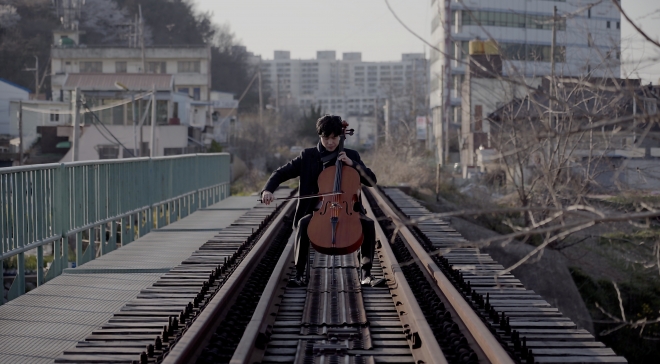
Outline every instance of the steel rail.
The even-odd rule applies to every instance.
[[[376,231],[376,239],[380,240],[382,248],[378,253],[383,267],[383,273],[386,278],[401,321],[404,327],[407,340],[416,363],[431,363],[444,364],[448,363],[413,293],[389,244],[387,237],[379,224],[375,223]],[[377,218],[368,202],[363,205],[367,211],[367,216],[377,222]]]
[[[291,213],[295,205],[290,200],[283,208],[255,245],[200,314],[173,347],[164,359],[162,364],[180,364],[194,362],[199,355],[219,324],[222,317],[229,307],[229,303],[234,299],[255,267],[258,260],[262,257],[284,222],[285,216]]]
[[[266,346],[260,347],[264,342],[259,343],[258,341],[267,339],[268,335],[267,331],[268,327],[275,321],[276,315],[271,315],[271,311],[275,305],[280,303],[282,299],[282,295],[277,294],[282,287],[286,285],[287,268],[291,266],[290,262],[293,262],[295,235],[292,235],[289,240],[276,265],[249,323],[230,361],[230,364],[235,364],[260,362]]]
[[[385,214],[397,220],[396,225],[401,235],[412,249],[417,258],[423,266],[434,279],[436,283],[464,324],[490,362],[496,364],[514,364],[514,362],[481,319],[475,312],[427,253],[407,227],[401,220],[399,216],[392,208],[377,188],[369,188],[373,196]]]

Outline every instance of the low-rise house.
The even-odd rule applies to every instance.
[[[465,79],[459,87],[461,104],[459,117],[460,125],[459,141],[458,142],[463,178],[477,170],[478,163],[478,151],[492,148],[491,131],[491,126],[487,116],[512,99],[523,98],[535,89],[541,82],[541,78],[522,78],[503,75],[502,60],[498,49],[493,43],[476,40],[469,43],[469,55],[466,70]]]
[[[12,135],[10,121],[11,116],[10,109],[10,102],[22,100],[25,101],[29,100],[30,90],[4,79],[0,78],[0,135]]]
[[[80,44],[79,32],[75,30],[60,30],[54,33],[51,74],[52,99],[71,104],[77,88],[85,100],[81,122],[84,126],[79,146],[80,159],[113,158],[152,155],[168,155],[200,151],[209,146],[214,135],[212,115],[211,90],[211,52],[209,46],[203,45],[130,47],[118,46],[96,46]],[[155,88],[156,102],[155,122],[152,141],[150,97],[141,97]],[[85,107],[98,112],[91,113]],[[131,98],[137,98],[134,105]],[[65,158],[72,157],[70,152]]]
[[[30,100],[28,101],[11,101],[9,106],[10,116],[8,127],[8,133],[11,137],[10,144],[10,152],[15,154],[19,153],[21,140],[23,144],[24,163],[33,164],[58,162],[71,146],[66,135],[58,135],[57,131],[59,127],[71,124],[70,104],[66,103],[41,100]],[[22,128],[19,120],[19,109],[22,109]]]
[[[231,93],[216,91],[211,91],[211,100],[213,111],[212,115],[214,140],[222,145],[228,145],[230,141],[230,137],[237,120],[239,101],[235,99],[235,95]]]

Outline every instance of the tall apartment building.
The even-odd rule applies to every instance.
[[[379,115],[387,114],[383,111],[387,101],[389,118],[415,120],[410,114],[417,113],[423,116],[427,115],[428,77],[428,62],[423,53],[403,54],[400,61],[384,62],[364,62],[360,52],[342,53],[342,60],[337,59],[336,51],[318,51],[316,59],[291,59],[289,51],[275,51],[273,60],[261,60],[262,83],[270,91],[271,103],[276,108],[288,106],[300,107],[307,111],[312,106],[322,108],[321,112],[342,115],[356,131],[356,137],[347,140],[349,144],[368,146],[374,145],[378,135],[383,135],[387,127],[380,126],[385,130],[378,131]]]
[[[274,59],[261,61],[262,82],[270,91],[271,97],[276,105],[297,105],[305,108],[312,104],[321,106],[324,111],[330,113],[358,115],[371,114],[378,100],[390,99],[416,93],[424,96],[427,89],[428,70],[427,61],[424,54],[403,54],[401,61],[385,62],[363,62],[361,53],[355,52],[343,53],[342,59],[338,60],[335,51],[318,51],[316,59],[291,59],[289,51],[274,51]]]
[[[465,77],[469,40],[496,40],[503,60],[503,73],[505,77],[535,78],[551,74],[552,15],[555,5],[560,19],[556,24],[555,75],[564,76],[620,77],[620,14],[614,5],[608,1],[598,3],[590,8],[586,6],[595,2],[583,0],[430,0],[430,12],[435,15],[432,21],[432,43],[443,52],[432,51],[430,59],[430,103],[438,160],[442,162],[444,158],[444,132],[450,126],[446,123],[461,124],[461,86]],[[444,104],[449,105],[445,114]]]

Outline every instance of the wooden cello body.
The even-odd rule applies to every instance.
[[[360,176],[356,169],[344,165],[338,159],[334,166],[328,167],[322,171],[318,178],[319,194],[332,194],[321,198],[320,209],[314,212],[307,229],[310,241],[315,250],[321,253],[329,255],[343,255],[353,253],[359,249],[363,240],[363,235],[359,212],[352,211],[354,204],[358,201],[361,188]],[[340,143],[337,149],[337,154],[343,151],[343,144],[345,137],[345,130],[348,125],[345,121]]]

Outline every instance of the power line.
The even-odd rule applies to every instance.
[[[92,123],[99,132],[104,138],[112,143],[112,141],[99,129],[98,124],[100,124],[112,137],[116,141],[117,145],[119,145],[123,147],[125,151],[128,151],[132,157],[136,157],[133,151],[127,147],[117,139],[113,133],[103,124],[95,113],[91,111],[87,104],[85,100],[83,100],[83,105],[94,118],[92,119]]]
[[[124,99],[124,100],[114,103],[108,105],[98,106],[90,108],[87,108],[88,112],[92,112],[101,111],[113,108],[119,106],[125,105],[132,102],[132,99]],[[27,107],[23,107],[23,110],[27,111],[31,111],[36,113],[47,114],[72,115],[73,115],[74,111],[57,111],[41,109],[36,109]],[[136,96],[134,100],[139,100],[151,95],[151,92],[149,92],[144,94]]]

